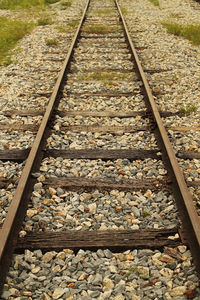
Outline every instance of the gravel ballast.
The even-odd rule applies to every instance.
[[[162,228],[171,228],[176,227],[178,223],[177,217],[177,212],[173,196],[168,192],[152,192],[152,190],[132,192],[126,192],[115,190],[108,192],[103,192],[96,190],[92,192],[75,192],[67,191],[63,188],[47,188],[43,187],[40,181],[35,187],[29,207],[25,218],[24,227],[25,231],[40,230],[96,230],[119,229]]]
[[[163,251],[146,249],[129,251],[121,253],[114,253],[107,249],[94,252],[79,250],[77,254],[71,250],[65,249],[60,252],[51,252],[43,253],[39,250],[33,251],[26,250],[24,254],[15,256],[8,277],[8,281],[1,299],[43,299],[64,299],[68,300],[73,299],[88,300],[97,299],[101,300],[105,299],[120,300],[130,299],[131,300],[168,299],[176,299],[178,300],[187,299],[189,295],[195,295],[191,299],[199,300],[198,278],[194,273],[194,269],[191,263],[191,254],[184,245],[177,248],[167,248]]]

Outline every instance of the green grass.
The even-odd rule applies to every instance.
[[[38,18],[37,25],[40,26],[44,26],[53,24],[53,22],[51,18],[47,16],[45,16],[41,17],[39,20]]]
[[[123,15],[128,14],[128,10],[126,8],[122,8],[121,11]]]
[[[151,215],[151,213],[145,210],[143,210],[142,213],[143,218],[145,218],[150,215]]]
[[[4,17],[0,17],[0,64],[3,65],[1,64],[7,65],[11,63],[10,54],[10,52],[15,46],[18,41],[33,29],[34,25],[33,23],[26,22],[18,20],[10,20]]]
[[[159,1],[157,0],[148,0],[155,6],[160,7]]]
[[[192,105],[187,105],[185,108],[183,105],[179,107],[178,112],[182,114],[189,115],[189,114],[197,112],[197,107],[195,105],[191,104]]]
[[[7,66],[13,63],[13,62],[10,56],[6,56],[3,60],[2,65],[6,67]],[[0,64],[1,66],[1,62],[0,60]]]
[[[63,33],[67,33],[71,32],[78,26],[79,22],[78,20],[73,20],[75,21],[72,21],[68,23],[63,26],[57,26],[56,28],[59,32]]]
[[[166,28],[168,33],[171,33],[175,35],[183,37],[189,40],[195,45],[200,45],[200,24],[198,25],[189,24],[187,25],[181,25],[176,23],[170,22],[163,22],[162,25]]]
[[[2,0],[0,3],[0,9],[8,9],[12,10],[19,9],[29,9],[31,7],[39,7],[44,6],[45,3],[44,0]]]
[[[99,15],[97,16],[108,15],[116,12],[116,10],[112,9],[101,9],[94,11],[94,15],[95,14]]]
[[[53,4],[60,1],[61,0],[45,0],[45,3],[49,4]]]
[[[76,27],[79,23],[79,20],[72,20],[74,21],[69,21],[71,22],[67,23],[67,27],[68,26],[72,28]]]
[[[63,1],[65,2],[61,2],[62,8],[63,10],[68,8],[71,7],[72,3],[71,1]]]
[[[104,72],[100,72],[96,71],[98,72],[93,72],[85,74],[78,75],[77,78],[80,80],[84,80],[89,81],[96,80],[101,81],[105,84],[112,84],[114,80],[119,79],[117,80],[122,79],[120,80],[126,79],[128,75],[126,73],[122,73]]]
[[[72,31],[69,27],[65,26],[64,27],[62,26],[57,26],[56,29],[61,33],[68,33]]]
[[[46,45],[49,46],[54,46],[58,45],[58,41],[55,39],[50,39],[46,40]]]
[[[28,9],[32,7],[34,7],[42,9],[46,6],[44,5],[52,4],[59,1],[60,0],[1,0],[0,5],[0,9],[18,10],[19,9]]]
[[[178,81],[178,76],[175,74],[172,75],[172,80],[176,82]]]
[[[176,18],[180,19],[184,17],[184,15],[180,13],[172,13],[171,12],[170,17],[175,18]]]
[[[118,29],[119,31],[119,28],[115,26],[115,27],[108,26],[102,25],[93,25],[95,26],[90,26],[83,28],[83,31],[88,33],[99,34],[105,34],[117,31]]]
[[[128,277],[127,278],[133,273],[137,273],[138,272],[137,267],[138,266],[134,267],[131,267],[128,271],[124,276],[124,277]]]

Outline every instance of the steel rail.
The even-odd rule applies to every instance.
[[[200,277],[200,219],[197,213],[193,203],[192,197],[189,191],[175,155],[173,148],[168,137],[160,115],[152,94],[151,90],[139,59],[132,41],[124,18],[117,0],[115,0],[115,3],[119,12],[121,20],[123,24],[126,37],[128,42],[140,76],[144,86],[145,91],[149,104],[149,106],[153,114],[154,119],[156,123],[158,132],[161,139],[161,146],[163,150],[165,155],[164,160],[166,164],[172,179],[173,185],[173,189],[176,201],[179,211],[180,219],[181,219],[183,228],[186,233],[186,237],[190,247],[191,253],[192,253],[197,272]]]
[[[18,184],[13,198],[11,203],[5,220],[2,228],[0,232],[0,293],[1,293],[8,269],[12,258],[12,254],[16,245],[17,237],[23,221],[28,203],[31,193],[32,186],[34,181],[31,177],[31,173],[36,170],[38,163],[36,161],[42,157],[43,138],[46,134],[48,122],[51,116],[56,104],[56,99],[64,77],[66,70],[68,66],[81,29],[84,20],[89,6],[90,0],[88,0],[83,13],[77,29],[60,72],[55,85],[46,110],[37,134],[23,170]]]

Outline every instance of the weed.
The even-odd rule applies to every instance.
[[[128,14],[128,10],[126,8],[122,8],[121,11],[123,15]]]
[[[77,20],[73,20],[72,22],[71,20],[68,24],[67,22],[67,26],[74,28],[75,27],[79,24],[79,21]]]
[[[189,105],[188,104],[185,108],[183,105],[179,107],[178,112],[182,114],[188,115],[192,113],[195,113],[197,111],[197,107],[193,104]]]
[[[67,33],[71,32],[74,28],[78,26],[79,22],[80,21],[74,20],[68,23],[64,26],[58,26],[56,27],[59,32],[63,33]]]
[[[8,9],[12,10],[21,9],[29,9],[31,7],[43,7],[45,4],[44,0],[2,0],[0,3],[0,9]]]
[[[61,0],[45,0],[45,3],[49,4],[53,4],[60,1]]]
[[[110,27],[103,25],[93,25],[95,26],[90,26],[86,27],[82,30],[84,30],[84,32],[97,34],[105,34],[117,31],[119,29],[116,27],[111,27],[110,25]]]
[[[13,63],[13,62],[10,56],[9,56],[5,57],[5,59],[3,61],[2,65],[6,67],[7,66]]]
[[[160,7],[159,1],[157,0],[148,0],[155,6]]]
[[[142,213],[142,217],[145,218],[150,215],[151,215],[151,213],[145,210],[143,210]]]
[[[105,15],[109,15],[116,12],[114,9],[100,9],[96,11],[94,11],[94,14],[97,14],[99,16]]]
[[[61,33],[68,33],[72,30],[68,27],[66,25],[65,27],[61,26],[57,26],[56,29]]]
[[[176,82],[177,80],[178,82],[178,76],[175,74],[172,75],[172,80]]]
[[[53,24],[53,22],[51,18],[47,16],[43,16],[45,17],[40,17],[42,18],[38,19],[37,24],[39,26],[44,26]]]
[[[170,17],[175,18],[179,18],[179,19],[184,17],[184,15],[180,13],[172,13],[171,12]]]
[[[11,63],[10,54],[9,56],[9,51],[14,48],[18,40],[22,38],[23,36],[31,31],[34,26],[34,24],[18,20],[10,20],[4,17],[0,17],[0,64],[5,64],[7,65]]]
[[[55,39],[50,39],[46,40],[46,45],[49,46],[54,46],[58,45],[58,41]]]
[[[137,267],[131,267],[128,271],[124,276],[124,277],[128,277],[133,273],[134,273],[138,272]]]
[[[61,2],[62,8],[63,9],[68,9],[66,8],[71,7],[72,3],[71,1],[64,1],[66,2]]]
[[[105,84],[112,84],[114,80],[119,79],[125,79],[127,78],[127,74],[123,73],[103,72],[91,72],[91,73],[80,75],[78,77],[79,80],[86,80],[88,81],[93,80],[97,80],[101,81]]]
[[[27,9],[34,7],[36,8],[43,9],[45,8],[45,5],[52,4],[57,2],[61,0],[1,0],[0,3],[0,9],[8,9],[12,10]]]
[[[163,22],[162,25],[166,28],[168,32],[178,36],[181,36],[186,38],[196,45],[200,45],[200,24],[198,25],[189,24],[187,25],[182,25],[175,23],[167,22]]]

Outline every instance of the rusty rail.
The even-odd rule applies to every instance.
[[[140,62],[130,36],[128,30],[126,23],[117,0],[114,1],[118,9],[122,23],[123,23],[125,34],[128,42],[139,73],[142,81],[144,85],[146,97],[148,101],[148,105],[152,112],[155,121],[157,126],[157,130],[159,135],[161,139],[161,148],[166,156],[163,159],[170,174],[173,184],[173,190],[178,208],[180,217],[182,222],[193,257],[197,272],[200,274],[200,219],[195,209],[192,198],[185,181],[182,173],[179,166],[173,149],[168,137],[161,118],[151,92],[151,90]]]

